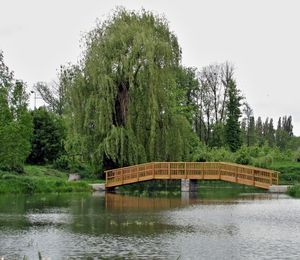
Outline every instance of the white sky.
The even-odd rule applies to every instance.
[[[0,0],[0,48],[4,53],[5,62],[11,70],[15,71],[16,78],[22,79],[31,87],[35,82],[55,80],[59,66],[68,62],[76,63],[81,51],[79,44],[83,34],[93,28],[96,18],[104,19],[115,6],[123,6],[129,9],[138,10],[144,8],[166,16],[170,23],[170,27],[176,34],[183,52],[183,65],[201,68],[212,63],[229,61],[235,64],[237,84],[254,110],[255,116],[274,117],[276,127],[278,115],[292,115],[294,123],[294,133],[300,136],[300,107],[297,102],[300,97],[300,84],[299,80],[300,70],[300,0],[206,0],[201,1],[131,0],[123,1],[119,0],[25,0]]]

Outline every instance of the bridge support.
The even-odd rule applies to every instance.
[[[181,179],[181,191],[184,192],[196,192],[197,190],[197,180],[187,179]]]
[[[115,187],[108,187],[110,188],[105,188],[105,191],[108,192],[114,193],[115,191]]]
[[[181,192],[181,201],[184,203],[189,203],[191,199],[192,200],[194,199],[197,198],[197,192]]]

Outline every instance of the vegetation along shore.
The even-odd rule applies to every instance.
[[[300,138],[293,134],[293,120],[291,115],[279,115],[275,118],[263,118],[256,114],[244,95],[240,91],[233,64],[227,61],[208,65],[201,68],[183,66],[182,61],[182,53],[176,34],[170,30],[165,18],[146,11],[132,12],[120,7],[107,19],[99,23],[85,36],[81,59],[77,64],[62,65],[55,83],[36,82],[32,91],[42,97],[46,106],[29,109],[29,94],[28,87],[24,81],[15,78],[14,74],[4,62],[4,54],[0,53],[0,193],[70,192],[90,190],[88,183],[92,180],[104,180],[104,170],[151,161],[225,161],[273,169],[281,172],[280,184],[296,185],[288,191],[291,196],[300,196]],[[67,182],[68,173],[79,173],[84,181],[76,182]]]

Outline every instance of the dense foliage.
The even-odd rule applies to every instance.
[[[72,83],[69,91],[70,95],[70,126],[73,134],[70,141],[79,145],[83,157],[96,166],[113,167],[154,160],[163,161],[171,161],[188,160],[195,137],[192,132],[191,126],[185,113],[177,101],[180,100],[186,103],[186,94],[177,84],[177,74],[178,70],[185,77],[185,70],[180,67],[181,53],[176,36],[170,31],[165,20],[145,11],[134,13],[119,9],[110,19],[99,25],[87,36],[87,45],[82,63],[73,73]]]
[[[298,165],[286,166],[285,162],[297,164],[300,159],[300,138],[293,136],[292,116],[283,116],[278,119],[255,117],[253,110],[241,94],[234,73],[234,66],[228,62],[209,65],[199,69],[183,66],[181,62],[181,50],[176,37],[170,30],[167,22],[164,18],[145,11],[133,13],[120,8],[106,20],[100,23],[87,35],[81,61],[76,65],[61,66],[58,81],[50,84],[40,82],[33,86],[48,106],[28,112],[28,96],[25,91],[25,84],[21,81],[16,80],[3,61],[3,56],[0,52],[0,170],[21,171],[26,158],[29,164],[53,164],[56,169],[80,172],[82,176],[91,177],[92,173],[103,173],[103,169],[129,165],[149,161],[226,161],[271,168],[283,172],[281,182],[286,183],[300,182],[300,173]]]
[[[30,151],[30,140],[32,132],[32,121],[31,116],[27,109],[28,95],[25,90],[25,84],[21,81],[15,80],[13,74],[4,63],[2,54],[0,51],[0,145],[0,167],[1,169],[18,171],[19,172],[23,171],[23,165]]]
[[[242,145],[241,132],[240,126],[239,119],[241,116],[241,111],[240,109],[242,97],[241,97],[237,88],[236,87],[235,82],[231,80],[229,83],[228,90],[228,100],[226,105],[227,109],[227,116],[225,128],[225,135],[227,143],[229,146],[230,150],[234,152],[238,150],[241,146]]]
[[[64,153],[64,148],[65,130],[63,120],[61,117],[54,113],[48,111],[42,107],[32,111],[33,125],[33,135],[31,143],[31,152],[27,160],[30,163],[36,164],[40,164],[51,163]]]

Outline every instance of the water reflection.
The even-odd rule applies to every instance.
[[[105,208],[118,211],[130,211],[134,210],[151,211],[158,211],[173,208],[179,207],[186,206],[193,203],[193,198],[190,198],[189,193],[186,193],[188,197],[176,198],[168,198],[146,197],[140,197],[124,195],[117,194],[111,193],[107,193],[105,196]]]
[[[32,259],[37,259],[37,251],[53,259],[65,259],[112,258],[118,256],[128,259],[136,258],[141,259],[211,259],[270,259],[275,258],[300,259],[300,200],[292,199],[284,195],[278,195],[261,193],[255,194],[240,194],[238,190],[226,189],[222,190],[212,189],[203,189],[197,194],[183,193],[181,197],[174,198],[138,197],[102,193],[94,194],[75,194],[20,196],[0,196],[0,256],[4,256],[8,259],[20,259],[25,255]]]

